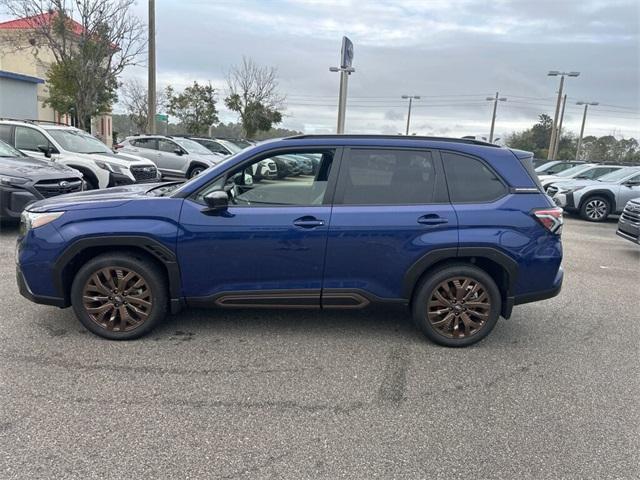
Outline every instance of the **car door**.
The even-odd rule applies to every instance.
[[[183,176],[187,169],[187,165],[189,162],[189,155],[185,150],[176,143],[168,139],[160,138],[158,141],[158,161],[162,168],[166,173],[179,176]]]
[[[400,300],[407,297],[405,281],[412,266],[435,249],[456,249],[458,243],[457,218],[448,200],[441,162],[438,153],[424,149],[370,148],[351,148],[345,150],[341,164],[330,224],[321,304],[326,307],[356,307],[373,299]]]
[[[136,138],[129,141],[129,146],[124,147],[122,151],[134,154],[150,160],[157,164],[158,157],[157,146],[157,138]]]
[[[191,304],[237,306],[257,305],[319,307],[326,243],[331,211],[329,200],[333,190],[335,166],[340,152],[338,148],[323,148],[314,150],[303,149],[304,153],[322,152],[323,164],[316,176],[301,180],[287,178],[252,182],[249,174],[253,169],[253,165],[282,153],[275,151],[257,156],[212,181],[184,201],[180,222],[182,231],[177,246],[181,268],[183,289]],[[230,204],[223,212],[213,212],[208,209],[203,199],[208,192],[221,189],[229,190]]]
[[[639,173],[625,180],[620,186],[618,191],[618,195],[616,201],[616,211],[621,212],[624,208],[627,202],[632,199],[640,198],[640,173]]]

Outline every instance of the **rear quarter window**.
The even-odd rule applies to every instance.
[[[450,152],[441,152],[450,196],[452,203],[485,203],[493,201],[507,194],[508,190],[505,184],[491,169],[478,159]]]

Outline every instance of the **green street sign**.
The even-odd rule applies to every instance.
[[[168,122],[168,115],[166,114],[156,114],[155,117],[156,121],[163,122]]]

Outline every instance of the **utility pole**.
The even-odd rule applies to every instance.
[[[147,94],[148,100],[148,133],[152,134],[156,134],[156,121],[155,117],[156,111],[156,65],[155,30],[155,0],[149,0],[148,11],[149,32],[148,49],[148,90]]]
[[[576,103],[576,105],[584,105],[584,110],[581,128],[576,151],[576,155],[575,160],[579,160],[581,145],[583,137],[586,120],[587,113],[589,105],[596,106],[600,103],[598,102],[585,102],[581,101]]]
[[[562,129],[564,115],[567,97],[566,93],[563,98],[562,106],[561,111],[558,129],[557,130],[556,140],[554,143],[554,149],[552,161],[553,160],[557,159],[559,149],[559,145],[561,141]]]
[[[547,159],[552,161],[555,148],[555,143],[557,135],[557,130],[560,107],[563,91],[564,84],[564,80],[565,76],[576,77],[580,75],[580,72],[576,72],[572,71],[571,72],[549,71],[547,76],[561,76],[560,83],[558,93],[557,102],[555,112],[552,128],[551,136]]]
[[[352,66],[353,56],[353,43],[345,35],[342,40],[341,57],[341,62],[340,67],[330,67],[330,72],[340,72],[340,83],[337,126],[337,134],[344,134],[347,97],[347,93],[348,79],[350,74],[355,72],[355,70]]]
[[[493,143],[494,133],[495,122],[496,118],[497,108],[498,101],[505,101],[508,99],[505,97],[499,97],[499,92],[496,92],[495,97],[486,97],[486,101],[494,101],[493,108],[492,119],[491,123],[490,132],[489,143]]]
[[[412,101],[414,99],[419,100],[421,97],[417,95],[402,95],[401,98],[404,99],[409,99],[408,111],[406,127],[406,131],[405,135],[409,136],[410,122],[411,117]]]

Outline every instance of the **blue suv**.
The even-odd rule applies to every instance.
[[[21,294],[34,302],[61,307],[72,306],[79,320],[92,332],[108,339],[132,339],[147,333],[170,312],[176,313],[183,307],[357,309],[375,304],[398,304],[408,306],[417,325],[432,341],[445,346],[467,346],[480,340],[492,330],[500,316],[509,318],[515,305],[554,297],[560,290],[563,276],[561,239],[562,213],[543,192],[532,168],[532,154],[473,140],[424,137],[332,135],[302,136],[265,142],[238,153],[186,183],[132,185],[57,197],[33,203],[23,215],[17,250],[17,279]],[[253,164],[285,155],[303,155],[319,165],[314,174],[276,179],[253,179]]]

